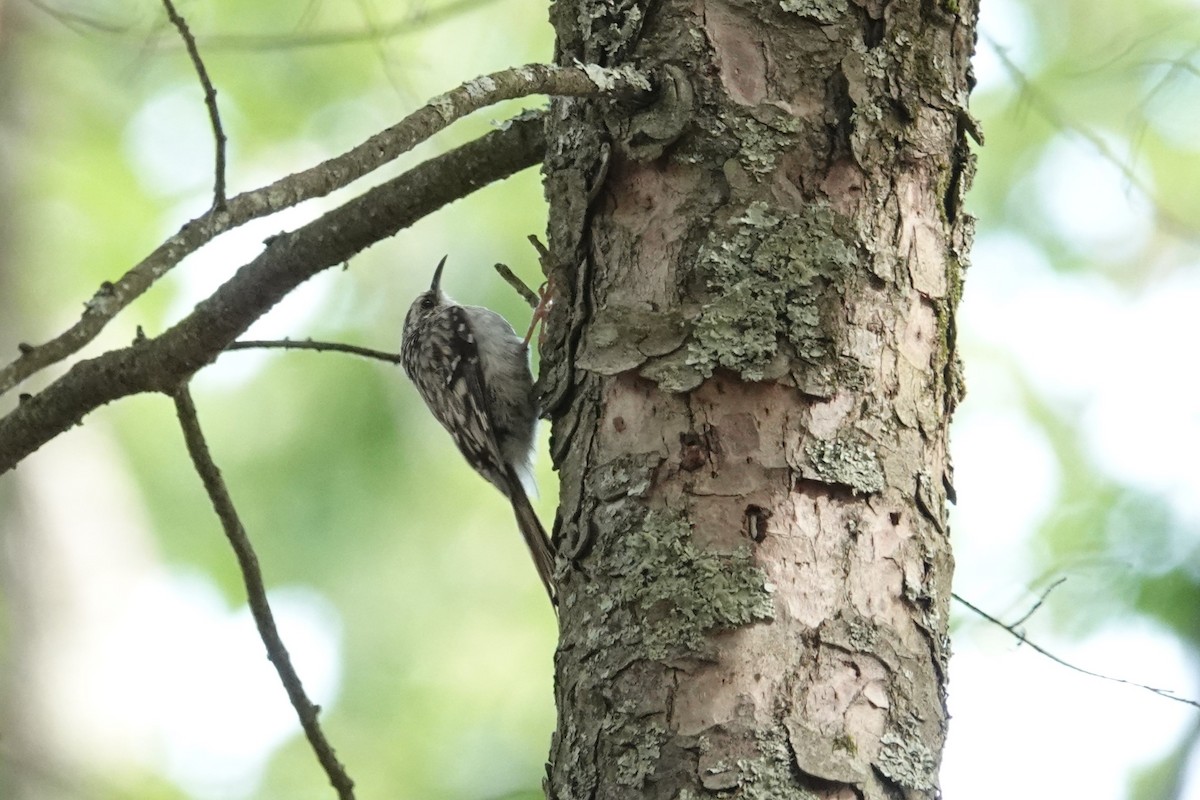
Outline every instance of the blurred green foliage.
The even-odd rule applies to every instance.
[[[1167,0],[1142,4],[1097,4],[1077,1],[1063,3],[986,2],[984,12],[1004,15],[1008,36],[995,37],[986,27],[978,47],[1004,79],[982,87],[972,96],[972,112],[983,121],[988,146],[979,149],[979,171],[968,205],[979,220],[979,239],[1000,235],[1022,237],[1054,270],[1097,283],[1120,299],[1137,300],[1170,275],[1195,274],[1200,233],[1200,194],[1194,190],[1200,170],[1200,109],[1200,21],[1190,3]],[[1200,542],[1195,525],[1171,507],[1170,486],[1129,486],[1098,464],[1081,412],[1087,398],[1066,398],[1036,384],[1008,354],[976,346],[971,354],[1008,370],[1026,417],[1042,431],[1057,460],[1062,482],[1054,509],[1043,522],[1036,544],[1046,573],[1097,560],[1130,591],[1115,599],[1118,608],[1156,616],[1197,649],[1200,645],[1200,606],[1194,602],[1200,579]],[[1146,205],[1147,231],[1126,251],[1123,243],[1078,241],[1048,213],[1046,195],[1055,188],[1038,181],[1048,155],[1061,139],[1123,175],[1132,206]],[[1146,414],[1153,417],[1167,404],[1196,410],[1195,397],[1155,398],[1155,386],[1145,385]],[[1099,625],[1105,620],[1093,597],[1068,615],[1073,625]],[[1144,356],[1170,359],[1181,343],[1158,340]],[[1062,331],[1080,354],[1088,350],[1087,331]],[[1114,359],[1100,364],[1118,379],[1134,364]],[[1161,442],[1162,453],[1174,455],[1173,442]],[[1174,361],[1177,368],[1191,373],[1193,365]],[[1125,338],[1137,339],[1144,331],[1128,330]],[[1080,205],[1077,213],[1085,219],[1092,209]],[[1072,176],[1086,187],[1088,174]],[[1012,320],[1015,326],[1038,321]]]
[[[972,97],[972,112],[982,120],[988,146],[979,149],[979,172],[967,206],[979,218],[977,252],[991,243],[1020,241],[1025,248],[999,251],[1030,254],[1038,265],[990,259],[985,268],[1008,271],[1016,281],[1051,270],[1043,285],[1065,303],[1057,320],[1037,315],[1044,306],[1014,301],[1011,316],[982,333],[966,318],[967,416],[974,410],[1016,409],[1049,447],[1058,484],[1050,508],[1038,519],[1032,536],[1014,530],[1007,546],[1023,548],[1026,592],[998,589],[993,594],[959,581],[958,592],[1017,617],[1053,582],[1066,578],[1026,627],[1035,641],[1055,635],[1081,637],[1144,622],[1181,645],[1192,670],[1192,687],[1200,683],[1200,516],[1195,501],[1198,474],[1189,453],[1200,414],[1194,383],[1196,327],[1185,317],[1164,325],[1142,310],[1175,285],[1195,296],[1200,237],[1200,136],[1200,22],[1193,3],[1164,0],[1135,4],[1082,2],[1043,3],[983,0],[986,17],[976,62],[989,77]],[[1185,770],[1199,758],[1200,726],[1192,725],[1176,748],[1129,786],[1128,798],[1183,798]],[[1089,376],[1048,381],[1019,356],[1026,330],[1047,332],[1042,344],[1060,355],[1062,374]],[[982,308],[994,298],[979,295],[1003,284],[968,272],[966,308]],[[1122,416],[1100,413],[1106,390],[1142,399]],[[998,476],[1013,501],[1032,492],[1019,468]],[[960,526],[954,531],[960,563],[971,561],[974,531]],[[1106,173],[1104,192],[1124,196],[1126,206],[1104,206],[1099,174]],[[1004,397],[985,394],[1000,381],[1009,386]],[[982,397],[970,378],[984,373]],[[987,626],[960,616],[960,626]],[[1106,664],[1086,664],[1105,673]]]
[[[555,625],[503,499],[468,469],[395,366],[336,353],[231,353],[198,379],[195,393],[203,426],[272,586],[308,585],[324,594],[342,617],[342,679],[339,696],[324,716],[327,732],[365,797],[498,798],[539,786],[553,722],[552,667]],[[197,76],[156,1],[59,5],[60,17],[30,5],[9,9],[8,62],[20,68],[20,109],[16,116],[21,236],[10,264],[19,265],[20,304],[31,311],[23,339],[41,341],[62,328],[101,281],[114,279],[209,201],[213,149]],[[176,3],[196,36],[215,86],[229,143],[229,191],[245,190],[338,153],[397,120],[430,97],[478,74],[548,57],[553,45],[544,10],[510,0],[479,2],[433,26],[421,21],[439,10],[435,3],[225,1]],[[321,277],[303,302],[284,301],[267,336],[323,338],[397,351],[403,314],[442,253],[450,253],[445,285],[465,302],[493,305],[523,325],[529,311],[490,267],[503,260],[532,285],[540,279],[535,254],[524,237],[544,229],[544,203],[536,170],[493,186],[363,254],[342,271]],[[85,424],[113,431],[144,504],[163,558],[214,579],[233,607],[245,602],[240,574],[185,453],[169,399],[145,395],[95,413]],[[109,327],[98,344],[128,343],[138,325],[154,336],[260,248],[260,240],[362,190],[357,185],[233,245],[197,255]],[[276,755],[255,797],[327,797],[330,791],[305,741],[297,735]],[[365,183],[376,182],[543,100],[534,99],[483,112]],[[158,778],[117,773],[95,777],[84,793],[126,798],[183,796]],[[270,34],[281,38],[352,29],[367,32],[355,42],[335,46],[242,49],[225,37]],[[541,515],[553,520],[554,477],[540,463]],[[371,27],[410,18],[413,32],[382,39],[370,36]],[[497,19],[524,18],[496,36]]]

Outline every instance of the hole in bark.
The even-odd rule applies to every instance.
[[[883,42],[885,31],[885,23],[883,19],[874,19],[868,17],[864,25],[863,34],[865,46],[869,49],[873,49]]]
[[[897,99],[892,98],[889,104],[897,119],[904,124],[911,124],[916,121],[913,111],[904,103]]]
[[[770,511],[757,505],[752,504],[747,506],[745,513],[746,536],[757,544],[765,540],[767,533],[767,523],[771,515]]]
[[[901,512],[897,511],[889,512],[889,518],[892,525],[899,525],[902,518]]]
[[[851,136],[853,130],[852,115],[855,105],[850,96],[848,80],[843,72],[839,70],[830,75],[826,83],[826,100],[828,108],[834,109],[834,122],[826,124],[828,143],[828,163],[832,164],[842,157],[848,157],[852,153]]]
[[[699,434],[693,431],[689,431],[680,434],[680,470],[695,471],[703,467],[707,459],[706,449],[703,441]]]
[[[622,433],[626,430],[626,425],[625,421],[622,416],[618,416],[613,419],[613,427],[618,433]]]

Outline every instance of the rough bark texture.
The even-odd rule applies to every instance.
[[[933,798],[944,734],[948,606],[952,565],[944,508],[951,489],[946,427],[961,390],[953,324],[972,227],[960,204],[971,173],[966,105],[977,8],[976,0],[893,3],[808,0],[717,2],[557,0],[552,12],[561,63],[635,64],[659,70],[662,102],[645,110],[567,99],[552,104],[546,170],[556,303],[544,352],[542,383],[563,488],[555,535],[569,563],[560,569],[562,637],[557,657],[558,729],[552,745],[548,790],[550,798]]]

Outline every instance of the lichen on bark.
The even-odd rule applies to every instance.
[[[574,104],[583,114],[553,115],[548,179],[552,237],[565,289],[552,330],[554,454],[564,478],[557,532],[564,555],[557,694],[560,711],[548,786],[555,800],[629,797],[696,798],[937,797],[936,771],[945,730],[946,619],[952,565],[944,505],[952,490],[945,433],[960,387],[954,319],[972,226],[960,205],[971,171],[965,102],[976,3],[899,5],[818,0],[637,4],[632,26],[620,24],[620,9],[592,0],[556,0],[561,58],[627,58],[656,71],[667,62],[689,79],[690,124],[651,145],[620,141],[640,128],[617,109]],[[602,154],[590,167],[568,157],[580,141]],[[556,193],[572,186],[576,196],[556,205]],[[600,162],[603,185],[588,188]]]
[[[699,253],[697,268],[710,296],[695,321],[694,338],[688,345],[688,362],[703,377],[709,377],[717,366],[730,369],[750,381],[779,378],[790,369],[795,358],[813,365],[830,357],[835,321],[822,307],[837,307],[853,275],[857,260],[848,227],[827,204],[814,203],[793,214],[770,208],[764,201],[754,201],[729,221],[713,226]],[[785,346],[785,359],[775,359]]]
[[[640,657],[650,659],[705,655],[710,633],[773,618],[773,608],[764,574],[756,567],[747,547],[729,554],[698,548],[692,538],[691,526],[683,516],[663,511],[650,511],[639,524],[614,543],[614,551],[605,559],[607,579],[589,584],[588,590],[603,594],[598,605],[615,616],[610,627]]]

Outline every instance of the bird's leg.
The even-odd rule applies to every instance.
[[[545,333],[545,323],[554,305],[554,294],[553,282],[550,278],[538,288],[538,302],[532,313],[531,321],[523,340],[524,344],[528,346],[531,340],[533,333],[539,322],[543,323],[542,337]]]

